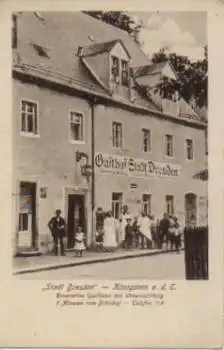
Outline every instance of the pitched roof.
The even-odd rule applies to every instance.
[[[140,67],[134,69],[134,78],[137,84],[144,87],[148,87],[149,96],[154,103],[161,108],[163,112],[172,115],[179,115],[183,117],[191,117],[191,119],[195,119],[199,120],[200,118],[196,111],[182,98],[180,100],[177,107],[177,103],[170,99],[161,98],[161,96],[153,91],[153,88],[159,85],[161,82],[162,75],[164,67],[168,64],[176,76],[177,76],[176,72],[172,65],[169,61],[164,61],[166,62],[157,63]]]
[[[143,86],[147,86],[151,88],[156,86],[161,83],[161,75],[157,73],[150,76],[150,80],[149,78],[146,74],[146,76],[140,76],[136,78],[135,79],[135,80],[138,84]]]
[[[96,55],[104,52],[108,52],[113,48],[115,44],[119,42],[122,45],[128,56],[130,59],[130,55],[128,51],[122,41],[122,40],[117,39],[119,40],[114,40],[100,43],[92,44],[93,45],[80,46],[78,50],[79,51],[78,56],[83,57],[94,55]]]
[[[161,73],[163,69],[167,63],[167,61],[165,62],[149,64],[143,66],[137,67],[137,69],[135,73],[135,77],[139,77],[148,75]]]
[[[47,69],[67,77],[73,78],[80,82],[98,90],[102,90],[96,81],[95,84],[92,78],[83,65],[77,55],[78,46],[93,45],[93,38],[98,45],[107,42],[121,40],[127,48],[131,58],[130,64],[135,66],[139,64],[143,65],[148,63],[148,58],[130,36],[129,34],[90,16],[81,12],[42,12],[41,15],[45,21],[41,21],[30,12],[23,12],[18,15],[18,49],[19,57],[21,62],[42,68],[43,66]],[[49,58],[41,57],[38,55],[32,44],[40,45],[47,50]]]
[[[80,53],[78,53],[78,56],[86,56],[99,54],[105,52],[109,52],[110,50],[114,45],[117,41],[118,40],[113,40],[111,41],[105,42],[93,44],[88,45],[84,46],[80,46],[79,49],[80,49]]]
[[[16,56],[20,62],[28,66],[30,65],[36,69],[40,68],[45,75],[56,74],[59,80],[59,76],[75,81],[77,85],[84,87],[88,89],[105,95],[105,90],[93,76],[88,71],[79,56],[77,54],[80,46],[85,54],[89,54],[103,52],[110,50],[116,42],[120,42],[127,50],[130,56],[130,67],[141,67],[134,69],[134,73],[138,72],[139,77],[145,74],[158,74],[164,67],[167,62],[159,64],[149,64],[148,58],[127,32],[121,30],[100,20],[94,18],[82,12],[41,12],[41,20],[31,12],[23,12],[18,15],[17,23],[18,27],[18,46]],[[138,96],[136,91],[136,100],[143,106],[147,102],[140,96]],[[38,54],[37,47],[42,47],[48,55]],[[153,104],[148,101],[147,105],[156,110]]]

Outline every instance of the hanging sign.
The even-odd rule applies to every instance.
[[[95,165],[97,170],[104,173],[121,175],[133,177],[144,177],[167,178],[177,178],[180,174],[181,167],[182,166],[168,163],[162,163],[150,160],[114,155],[98,153],[95,157]]]

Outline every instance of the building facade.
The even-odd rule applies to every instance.
[[[67,247],[72,248],[74,244],[74,235],[77,225],[81,225],[86,233],[88,247],[94,242],[95,228],[95,212],[98,207],[108,210],[112,209],[114,215],[119,216],[123,204],[127,204],[133,215],[137,215],[142,210],[159,218],[166,212],[177,216],[183,225],[192,217],[199,224],[207,218],[207,183],[194,179],[194,174],[205,166],[205,135],[206,125],[183,100],[171,101],[161,98],[152,91],[163,74],[175,80],[175,73],[170,65],[153,66],[137,45],[129,36],[117,29],[81,13],[70,15],[43,14],[41,19],[30,13],[21,13],[13,16],[13,156],[13,219],[14,223],[13,242],[15,253],[26,250],[41,250],[42,243],[49,238],[48,222],[56,209],[60,207],[67,223]],[[59,42],[57,38],[62,34],[64,39]],[[80,31],[84,25],[86,30]]]
[[[160,219],[164,212],[177,216],[183,225],[189,216],[195,214],[198,223],[202,221],[202,217],[206,212],[205,208],[201,211],[202,202],[206,202],[206,182],[193,179],[198,168],[204,168],[205,153],[204,130],[187,125],[161,119],[161,117],[150,115],[140,115],[134,112],[119,110],[115,107],[108,109],[102,105],[97,107],[96,118],[96,133],[102,136],[96,139],[95,171],[96,175],[96,204],[106,209],[114,208],[114,214],[120,212],[121,204],[128,204],[130,211],[134,214],[138,214],[142,209]],[[120,128],[120,136],[114,132],[113,127]],[[105,132],[101,133],[102,128]]]

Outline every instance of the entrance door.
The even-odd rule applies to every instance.
[[[19,248],[26,249],[36,249],[36,234],[37,236],[36,227],[36,183],[28,182],[20,182],[20,194],[19,221],[18,225],[19,229],[19,238],[18,242]]]
[[[78,226],[81,226],[85,234],[86,227],[85,222],[85,206],[84,195],[68,195],[68,241],[67,245],[69,249],[74,247],[74,236],[77,231]]]
[[[185,195],[185,219],[186,225],[188,224],[192,224],[196,225],[197,221],[197,205],[196,201],[197,199],[196,195],[192,193],[189,193]]]

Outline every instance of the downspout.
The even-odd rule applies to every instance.
[[[91,245],[94,245],[95,241],[95,230],[96,226],[95,209],[95,110],[96,98],[94,97],[90,100],[91,116],[91,160],[92,168],[91,187],[91,224],[92,230]]]

